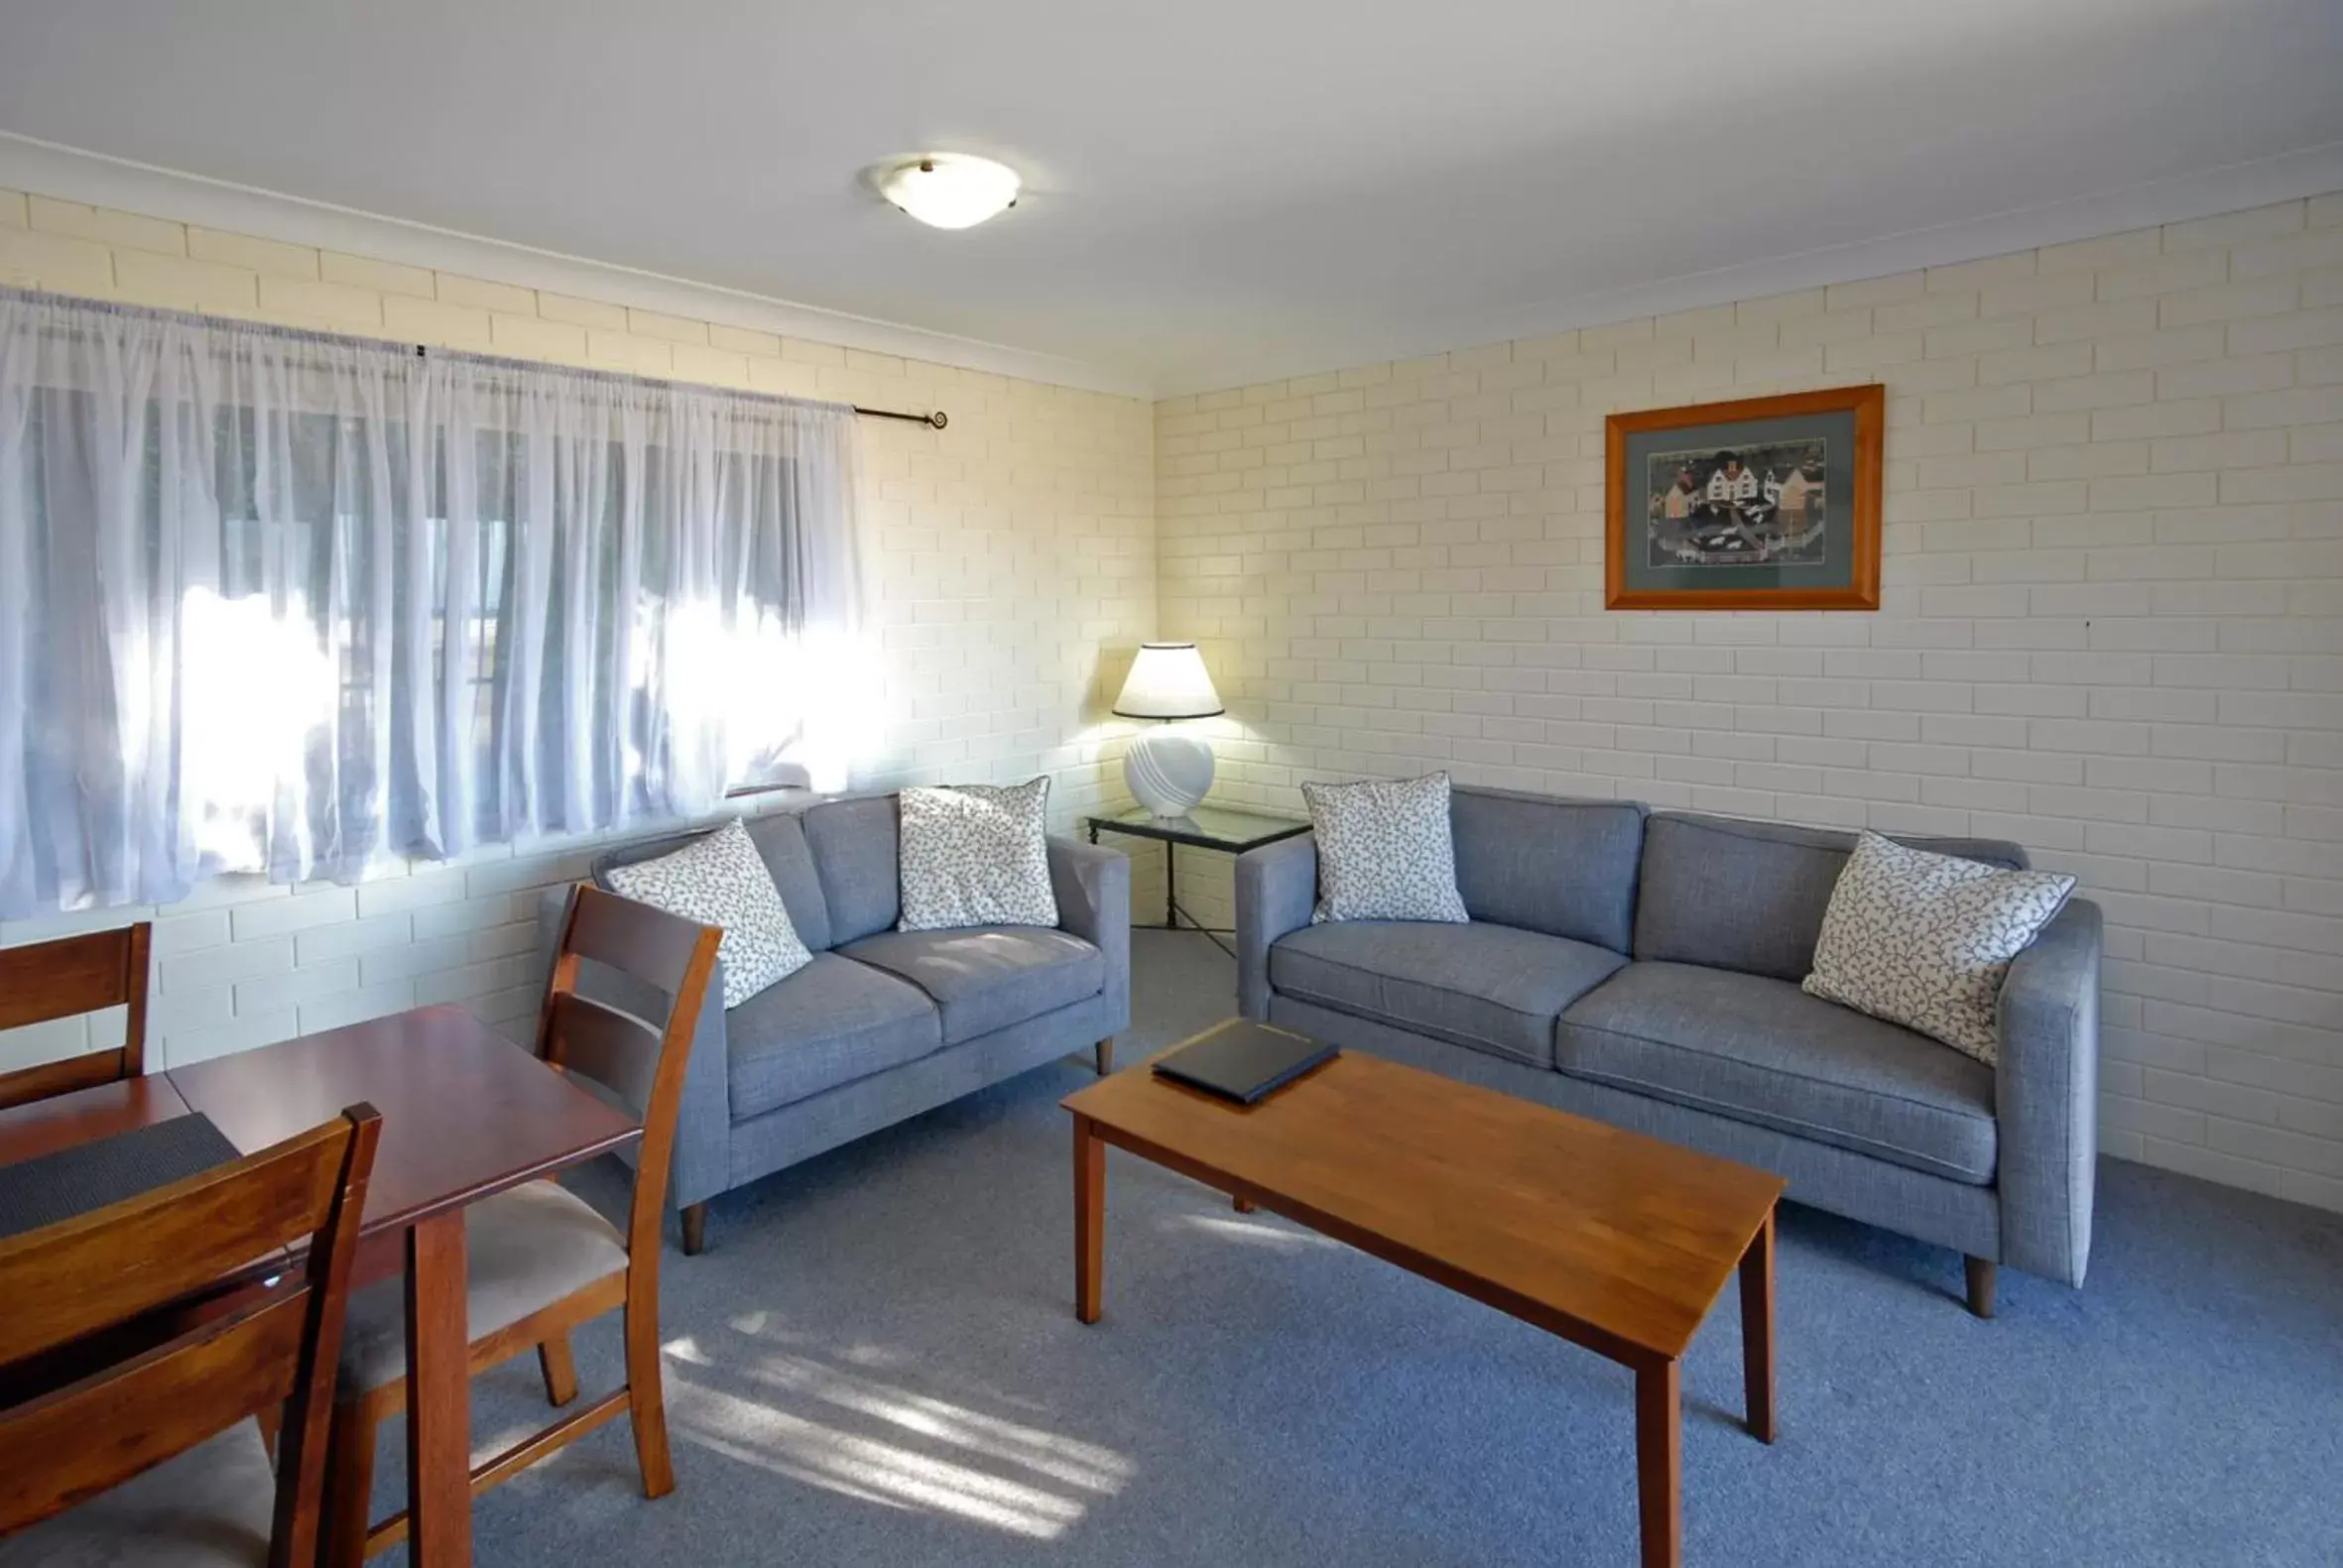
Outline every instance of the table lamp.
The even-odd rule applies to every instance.
[[[1132,795],[1158,818],[1182,817],[1205,797],[1214,777],[1214,756],[1206,739],[1166,725],[1143,731],[1132,740],[1124,760],[1125,781]],[[1140,649],[1112,712],[1121,717],[1167,721],[1212,717],[1225,712],[1194,643],[1144,643]]]

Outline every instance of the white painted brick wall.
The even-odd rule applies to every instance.
[[[1292,811],[1299,780],[1445,768],[1467,781],[1844,826],[2008,836],[2078,877],[2109,912],[2102,1142],[2110,1152],[2343,1209],[2343,194],[1929,271],[1162,403],[1156,413],[1161,632],[1199,640],[1231,715],[1219,724],[1223,794]],[[1877,615],[1606,613],[1602,608],[1603,424],[1607,413],[1869,380],[1888,384],[1884,609]],[[1221,924],[1229,918],[1226,861],[1198,854],[1181,858],[1182,902]]]
[[[558,295],[0,190],[0,284],[699,381],[748,390],[950,414],[944,432],[897,422],[865,422],[865,485],[882,673],[880,730],[859,782],[872,785],[1053,776],[1052,817],[1063,828],[1084,810],[1124,804],[1118,760],[1124,728],[1105,717],[1129,650],[1155,630],[1153,412],[1142,402],[916,362]],[[0,925],[0,945],[148,917],[157,920],[149,1059],[160,1065],[191,1061],[427,1003],[459,1002],[504,1027],[527,1029],[538,1007],[529,974],[538,889],[580,877],[596,840],[495,848],[465,866],[401,865],[354,889],[322,885],[291,890],[243,879],[215,882],[168,908],[119,908]],[[103,1017],[0,1034],[0,1069],[62,1056],[119,1038],[120,1017]]]

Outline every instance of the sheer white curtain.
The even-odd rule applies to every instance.
[[[483,843],[695,813],[715,806],[726,786],[786,758],[827,784],[842,772],[863,667],[851,410],[0,291],[0,917],[117,903],[170,901],[220,870],[351,880],[381,856],[451,856]]]

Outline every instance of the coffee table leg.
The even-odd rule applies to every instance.
[[[1105,1145],[1096,1135],[1093,1121],[1077,1114],[1073,1119],[1073,1143],[1076,1275],[1075,1284],[1077,1320],[1085,1324],[1096,1323],[1101,1315],[1105,1167]]]
[[[1679,1362],[1668,1360],[1637,1370],[1637,1436],[1642,1556],[1643,1568],[1680,1568],[1682,1557],[1680,1510],[1681,1450]]]
[[[1775,1438],[1775,1217],[1770,1212],[1740,1263],[1740,1280],[1748,1424],[1754,1436],[1769,1445]]]

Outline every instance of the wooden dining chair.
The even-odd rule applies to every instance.
[[[0,1241],[0,1361],[10,1386],[0,1409],[0,1565],[11,1568],[111,1563],[307,1568],[316,1560],[333,1377],[380,1117],[362,1104],[332,1121],[262,1151],[74,1218]],[[191,1319],[174,1308],[289,1247],[305,1250],[282,1275],[226,1298],[220,1310]],[[280,1422],[275,1469],[255,1418],[267,1413]]]
[[[143,1074],[151,923],[139,922],[121,928],[0,949],[0,1030],[50,1022],[123,1005],[127,1010],[122,1046],[0,1074],[0,1109]]]
[[[644,1122],[625,1237],[585,1202],[547,1179],[470,1204],[466,1214],[469,1364],[473,1377],[536,1349],[549,1400],[559,1407],[575,1399],[576,1376],[568,1336],[577,1326],[623,1306],[626,1380],[621,1387],[486,1461],[470,1473],[475,1497],[624,1413],[630,1414],[645,1496],[660,1498],[675,1488],[666,1427],[658,1315],[658,1268],[668,1181],[688,1051],[722,933],[583,884],[572,894],[540,1022],[538,1053],[553,1066],[588,1083]],[[378,1427],[404,1408],[406,1389],[404,1303],[395,1280],[354,1295],[336,1398],[329,1466],[326,1564],[347,1568],[406,1537],[406,1515],[369,1522]],[[667,996],[670,1010],[662,1027],[577,993],[581,959],[616,969]]]

